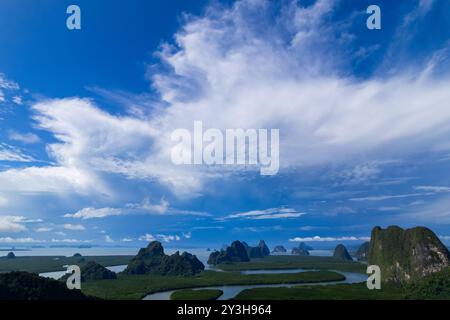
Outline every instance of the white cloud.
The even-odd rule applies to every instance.
[[[177,128],[192,128],[194,120],[202,120],[206,128],[281,128],[281,169],[294,168],[338,162],[362,154],[389,157],[393,155],[405,155],[428,150],[448,140],[450,129],[450,109],[445,102],[450,101],[450,81],[448,77],[434,78],[425,66],[403,68],[403,72],[375,78],[357,79],[347,70],[348,50],[353,37],[346,28],[351,23],[330,24],[329,17],[334,11],[335,1],[321,0],[309,7],[292,1],[277,12],[276,24],[263,18],[256,25],[251,18],[269,16],[270,1],[254,1],[246,0],[237,2],[229,8],[211,6],[202,17],[190,17],[175,36],[175,45],[164,44],[159,55],[166,69],[161,71],[148,70],[149,78],[167,106],[154,112],[150,118],[141,115],[118,116],[107,113],[88,99],[58,99],[43,101],[34,105],[36,126],[51,133],[59,141],[49,145],[48,150],[57,163],[54,167],[9,170],[0,174],[0,189],[22,190],[31,185],[35,191],[57,192],[61,190],[88,191],[111,193],[112,189],[104,185],[102,175],[107,174],[120,175],[128,179],[161,183],[180,196],[199,195],[209,179],[220,179],[234,171],[229,168],[206,169],[199,166],[173,166],[170,160],[171,132]],[[377,174],[375,167],[360,167],[352,178],[363,179]]]
[[[10,244],[19,243],[40,243],[47,242],[44,240],[37,240],[30,237],[22,238],[1,237],[0,237],[0,243],[12,243]]]
[[[17,90],[20,88],[18,84],[17,83],[6,78],[6,76],[2,73],[0,73],[0,88],[5,89]]]
[[[71,213],[64,214],[64,217],[69,218],[89,219],[98,218],[103,218],[111,216],[132,215],[159,215],[163,214],[172,215],[182,215],[205,216],[209,216],[210,214],[202,212],[182,210],[171,208],[169,202],[163,199],[160,200],[160,203],[151,203],[147,198],[141,203],[127,203],[124,208],[101,208],[97,209],[93,208],[84,208],[75,213],[69,214]]]
[[[4,161],[25,162],[31,162],[36,160],[32,158],[32,157],[25,154],[20,150],[17,148],[4,143],[0,143],[0,161]]]
[[[123,238],[119,241],[124,242],[131,242],[135,240],[132,238]]]
[[[157,237],[160,240],[164,242],[168,243],[172,241],[179,241],[181,239],[180,236],[176,235],[170,235],[158,234]]]
[[[86,229],[83,225],[79,224],[68,224],[68,223],[63,225],[63,228],[67,230],[78,231],[82,231]]]
[[[172,241],[179,241],[181,240],[180,236],[176,235],[172,235],[158,234],[156,236],[147,233],[147,234],[144,235],[139,237],[138,240],[140,241],[144,241],[149,242],[158,240],[164,242],[168,243]]]
[[[28,144],[32,144],[41,142],[40,138],[35,134],[31,133],[20,133],[15,131],[11,131],[9,134],[9,139],[13,141],[17,141]]]
[[[433,193],[432,193],[426,192],[428,193],[413,193],[409,194],[389,195],[371,196],[365,197],[351,198],[350,201],[382,201],[394,199],[404,198],[415,197],[419,197],[433,195]]]
[[[73,239],[67,238],[65,239],[52,239],[51,242],[56,243],[90,243],[93,241],[91,240],[85,240]]]
[[[353,236],[343,237],[325,237],[316,236],[312,237],[297,237],[289,239],[290,242],[325,242],[344,241],[370,241],[370,237],[357,237]]]
[[[152,234],[148,234],[148,233],[144,235],[139,237],[138,240],[140,241],[144,241],[148,242],[155,241],[156,239]]]
[[[104,239],[105,241],[105,242],[109,243],[113,243],[114,241],[111,237],[110,235],[105,235]]]
[[[123,214],[121,209],[113,208],[102,208],[98,209],[92,208],[83,208],[83,209],[73,214],[65,214],[64,217],[69,218],[91,219],[94,218],[102,218],[110,216],[115,216]]]
[[[290,208],[271,208],[269,209],[261,210],[257,210],[240,213],[231,214],[227,216],[219,219],[234,219],[238,218],[243,219],[262,220],[267,219],[275,219],[296,218],[307,214],[303,212],[298,212],[297,210]]]
[[[15,232],[26,231],[27,229],[25,225],[22,223],[26,222],[26,218],[22,216],[0,216],[0,232]]]
[[[190,239],[192,237],[192,233],[190,232],[186,232],[188,233],[182,233],[182,236],[187,239]]]
[[[36,228],[35,231],[36,232],[49,232],[53,230],[53,228],[47,227],[38,227],[40,228]]]
[[[416,186],[414,189],[416,190],[428,192],[437,192],[435,193],[444,192],[450,192],[450,187],[446,186]]]
[[[13,102],[18,105],[22,105],[23,104],[22,97],[18,96],[14,96],[12,99]]]

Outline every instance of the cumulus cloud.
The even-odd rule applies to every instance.
[[[146,233],[148,234],[143,235],[138,238],[139,241],[144,241],[149,242],[158,240],[164,242],[168,243],[174,241],[180,241],[181,239],[182,238],[178,235],[174,235],[158,234],[156,236]]]
[[[370,237],[357,237],[353,236],[337,237],[325,237],[316,236],[312,237],[297,237],[289,239],[290,242],[326,242],[345,241],[370,241]]]
[[[353,37],[346,23],[328,19],[336,10],[335,0],[319,0],[310,5],[287,1],[275,15],[270,1],[241,0],[229,6],[210,6],[201,17],[188,17],[181,29],[175,35],[173,44],[163,44],[158,54],[165,68],[148,70],[148,77],[166,105],[148,117],[137,114],[123,116],[108,114],[91,100],[77,98],[45,100],[34,105],[36,127],[50,132],[58,141],[48,146],[49,153],[56,162],[55,166],[10,170],[0,173],[0,189],[59,192],[63,190],[112,192],[104,183],[103,174],[112,174],[135,180],[161,183],[180,196],[201,194],[206,182],[234,172],[231,168],[206,168],[199,166],[175,166],[170,162],[171,132],[178,128],[191,129],[195,120],[202,120],[205,128],[280,128],[281,170],[336,162],[363,154],[383,156],[415,154],[418,150],[429,150],[448,141],[450,130],[450,110],[447,106],[450,96],[448,76],[435,77],[428,64],[416,66],[392,74],[358,79],[352,76],[347,64]],[[378,166],[366,165],[356,169],[348,179],[358,181],[377,175]],[[285,212],[284,217],[298,213]]]
[[[25,224],[30,223],[42,222],[42,220],[38,219],[29,219],[23,216],[0,216],[0,232],[17,232],[24,231],[28,230]]]

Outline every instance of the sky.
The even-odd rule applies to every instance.
[[[281,1],[257,0],[223,1],[191,0],[150,1],[138,0],[118,1],[6,0],[0,2],[0,246],[80,244],[144,247],[148,241],[158,240],[170,247],[218,247],[237,239],[253,244],[263,238],[271,246],[282,244],[291,248],[303,240],[318,248],[342,243],[355,245],[367,240],[373,226],[429,227],[450,244],[450,2],[443,0],[387,1],[382,0],[338,1],[327,0]],[[181,128],[192,130],[195,121],[202,121],[204,128],[231,129],[280,129],[280,168],[276,175],[264,176],[253,166],[195,165],[176,165],[171,161],[172,131]],[[81,8],[81,30],[68,30],[66,8],[73,3]],[[374,4],[381,8],[381,30],[367,29],[367,6]]]

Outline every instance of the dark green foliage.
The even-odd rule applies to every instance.
[[[345,246],[341,244],[340,244],[338,245],[337,245],[334,251],[333,257],[337,259],[352,261],[353,260],[349,253],[348,252]]]
[[[367,266],[364,264],[354,261],[338,259],[331,257],[305,256],[283,255],[273,255],[260,259],[253,259],[250,261],[246,262],[226,263],[218,265],[217,267],[226,271],[257,270],[265,269],[268,270],[293,269],[307,269],[330,270],[334,270],[363,273],[365,274]]]
[[[15,259],[16,257],[14,253],[13,252],[9,252],[6,257],[8,259]]]
[[[418,281],[412,282],[406,285],[405,290],[406,294],[406,298],[411,299],[431,299],[435,300],[442,299],[450,300],[450,268],[446,268],[440,271],[429,275]]]
[[[237,300],[396,300],[404,298],[403,291],[401,288],[394,286],[384,286],[379,290],[368,290],[365,283],[359,284],[338,284],[328,285],[306,286],[282,287],[272,287],[248,289],[242,291],[234,298]]]
[[[212,289],[201,289],[197,290],[189,289],[184,289],[176,291],[171,295],[170,299],[173,300],[215,300],[220,297],[223,293],[223,291],[222,290]]]
[[[121,255],[119,256],[91,256],[81,257],[47,256],[17,256],[13,259],[8,259],[5,257],[0,257],[0,272],[22,271],[36,273],[59,271],[65,271],[65,265],[77,265],[81,268],[86,262],[93,261],[105,266],[114,266],[127,264],[133,256],[127,256]]]
[[[120,273],[117,280],[110,280],[87,282],[82,286],[82,290],[87,294],[104,299],[142,299],[146,294],[168,290],[229,285],[275,284],[286,283],[308,283],[338,281],[346,280],[344,276],[336,272],[328,271],[313,271],[297,273],[279,274],[258,274],[246,275],[235,272],[227,272],[205,271],[192,277],[174,276],[146,275],[129,275]]]
[[[441,270],[445,268],[449,265],[450,255],[448,250],[433,232],[427,228],[423,227],[417,227],[405,230],[397,226],[391,226],[386,229],[376,227],[372,230],[368,260],[369,264],[373,264],[377,265],[381,268],[382,276],[382,281],[391,281],[399,283],[418,280],[427,275]]]
[[[144,274],[167,275],[176,275],[191,276],[204,270],[204,264],[198,260],[196,256],[185,252],[181,254],[178,252],[170,256],[166,255],[160,242],[156,241],[152,241],[146,248],[141,248],[137,255],[130,261],[127,267],[124,271],[124,273],[131,274]]]
[[[81,257],[83,256],[79,253],[76,253],[72,256],[75,257]]]
[[[103,266],[95,262],[91,261],[81,267],[81,281],[84,282],[88,281],[105,280],[116,279],[117,277],[116,273],[109,270]],[[66,281],[69,275],[64,275],[60,280],[62,281]]]
[[[10,273],[0,274],[0,300],[83,300],[88,298],[79,290],[69,290],[64,283],[56,280],[40,277],[35,274],[24,272],[12,272]]]
[[[222,263],[241,262],[250,261],[247,250],[245,245],[239,241],[235,241],[224,250],[212,252],[208,260],[208,264],[215,265]]]
[[[368,242],[364,242],[357,250],[355,255],[359,262],[360,261],[365,261],[367,260],[370,246],[370,243]]]

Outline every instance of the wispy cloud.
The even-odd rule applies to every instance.
[[[74,231],[83,231],[87,229],[82,225],[80,224],[67,224],[69,223],[63,225],[63,227],[64,229]]]
[[[26,243],[24,244],[39,243],[43,243],[47,241],[43,240],[38,240],[30,237],[20,238],[2,237],[0,239],[0,243],[15,244],[19,244]]]
[[[369,241],[371,237],[357,237],[353,236],[335,237],[327,237],[316,236],[312,237],[297,237],[289,239],[290,242],[326,242],[345,241]]]
[[[21,133],[14,131],[10,131],[9,134],[9,139],[13,141],[18,141],[27,144],[32,144],[41,142],[41,140],[36,134],[32,133]]]
[[[246,212],[230,214],[230,215],[217,219],[221,220],[232,219],[248,219],[254,220],[277,219],[281,219],[294,218],[301,217],[307,213],[297,211],[297,210],[290,208],[281,208],[273,208],[262,210],[255,210]]]
[[[0,161],[4,161],[25,162],[32,162],[36,160],[32,157],[23,153],[21,150],[13,146],[4,143],[0,143]]]

